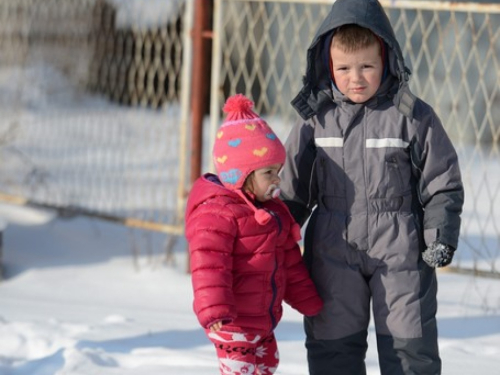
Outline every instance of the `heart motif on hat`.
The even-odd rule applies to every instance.
[[[219,139],[223,136],[224,132],[223,131],[219,131],[218,133],[217,131],[217,138]]]
[[[254,131],[256,127],[256,125],[254,124],[247,124],[246,123],[245,128],[250,131]]]
[[[268,151],[268,149],[267,147],[263,147],[260,149],[254,149],[253,154],[260,157],[264,156]]]
[[[221,172],[220,174],[220,178],[223,183],[227,183],[233,185],[235,185],[238,181],[242,175],[242,172],[238,169],[235,168],[230,170],[226,172]]]
[[[271,140],[275,140],[277,138],[276,134],[272,133],[268,133],[267,132],[266,137]]]
[[[218,163],[223,164],[224,164],[227,159],[228,159],[227,155],[223,155],[222,157],[217,157],[216,160]]]
[[[241,143],[241,139],[237,138],[238,139],[235,139],[228,141],[228,145],[232,147],[237,147]]]

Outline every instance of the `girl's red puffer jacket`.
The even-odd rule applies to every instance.
[[[254,217],[255,208],[250,206],[236,193],[222,186],[215,175],[207,174],[196,181],[189,196],[186,213],[186,237],[189,243],[190,261],[194,294],[194,310],[202,327],[209,328],[214,322],[223,321],[224,325],[223,329],[227,331],[257,333],[270,333],[281,319],[283,300],[303,314],[309,316],[316,315],[322,309],[323,304],[303,262],[297,242],[300,238],[300,229],[290,215],[286,206],[279,200],[273,200],[262,203],[262,207],[269,211],[273,218],[265,225],[258,224]]]

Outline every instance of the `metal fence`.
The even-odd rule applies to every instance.
[[[413,72],[410,83],[413,92],[432,105],[442,120],[458,151],[466,193],[466,198],[460,244],[454,264],[458,270],[500,276],[500,159],[500,5],[420,1],[381,1],[391,21],[407,62]],[[301,86],[301,77],[305,72],[305,52],[317,29],[332,5],[332,1],[313,1],[215,0],[215,14],[211,109],[211,127],[212,141],[219,123],[221,105],[227,96],[237,92],[245,93],[254,99],[257,111],[266,117],[284,140],[296,118],[289,103]]]
[[[187,34],[192,18],[184,1],[176,0],[160,3],[154,9],[129,7],[132,3],[113,0],[1,0],[0,8],[0,200],[17,203],[28,203],[58,209],[63,215],[86,214],[140,228],[171,234],[182,234],[182,222],[186,164],[187,102],[183,88],[188,87],[189,64],[183,64]]]
[[[187,142],[190,99],[191,39],[189,34],[193,20],[193,1],[178,0],[138,2],[113,0],[1,0],[0,8],[0,199],[18,203],[28,203],[57,208],[63,214],[81,213],[95,215],[131,226],[172,234],[181,234],[187,174]],[[499,276],[500,240],[500,91],[500,5],[421,1],[383,1],[412,72],[412,90],[436,109],[458,150],[466,191],[466,200],[460,246],[455,263],[459,269]],[[329,10],[333,0],[215,0],[209,129],[212,140],[220,121],[220,109],[226,97],[239,91],[254,98],[257,111],[267,117],[281,138],[285,139],[296,117],[289,103],[300,87],[305,67],[305,51],[320,23]],[[204,147],[204,161],[210,161],[210,147]]]

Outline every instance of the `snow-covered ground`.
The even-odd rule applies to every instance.
[[[185,271],[185,241],[180,237],[174,246],[176,265],[164,265],[163,245],[165,237],[156,233],[132,232],[125,227],[86,218],[61,219],[48,212],[22,207],[1,205],[0,210],[9,223],[4,233],[4,261],[5,279],[0,284],[0,375],[166,375],[212,375],[217,373],[217,363],[213,348],[204,335],[191,309],[192,297],[190,278]],[[497,374],[500,363],[500,280],[482,278],[439,272],[439,326],[441,351],[444,363],[444,375]],[[284,318],[277,329],[281,359],[278,375],[306,375],[307,371],[301,316],[287,307]],[[368,374],[379,374],[373,327],[371,327],[367,360]],[[139,255],[134,257],[133,242]]]

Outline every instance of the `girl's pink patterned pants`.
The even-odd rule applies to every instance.
[[[206,333],[210,340],[214,343],[219,361],[220,373],[223,375],[265,375],[274,374],[277,368],[279,361],[279,356],[276,339],[273,332],[267,336],[263,336],[252,334],[220,331],[214,332],[207,330]]]

